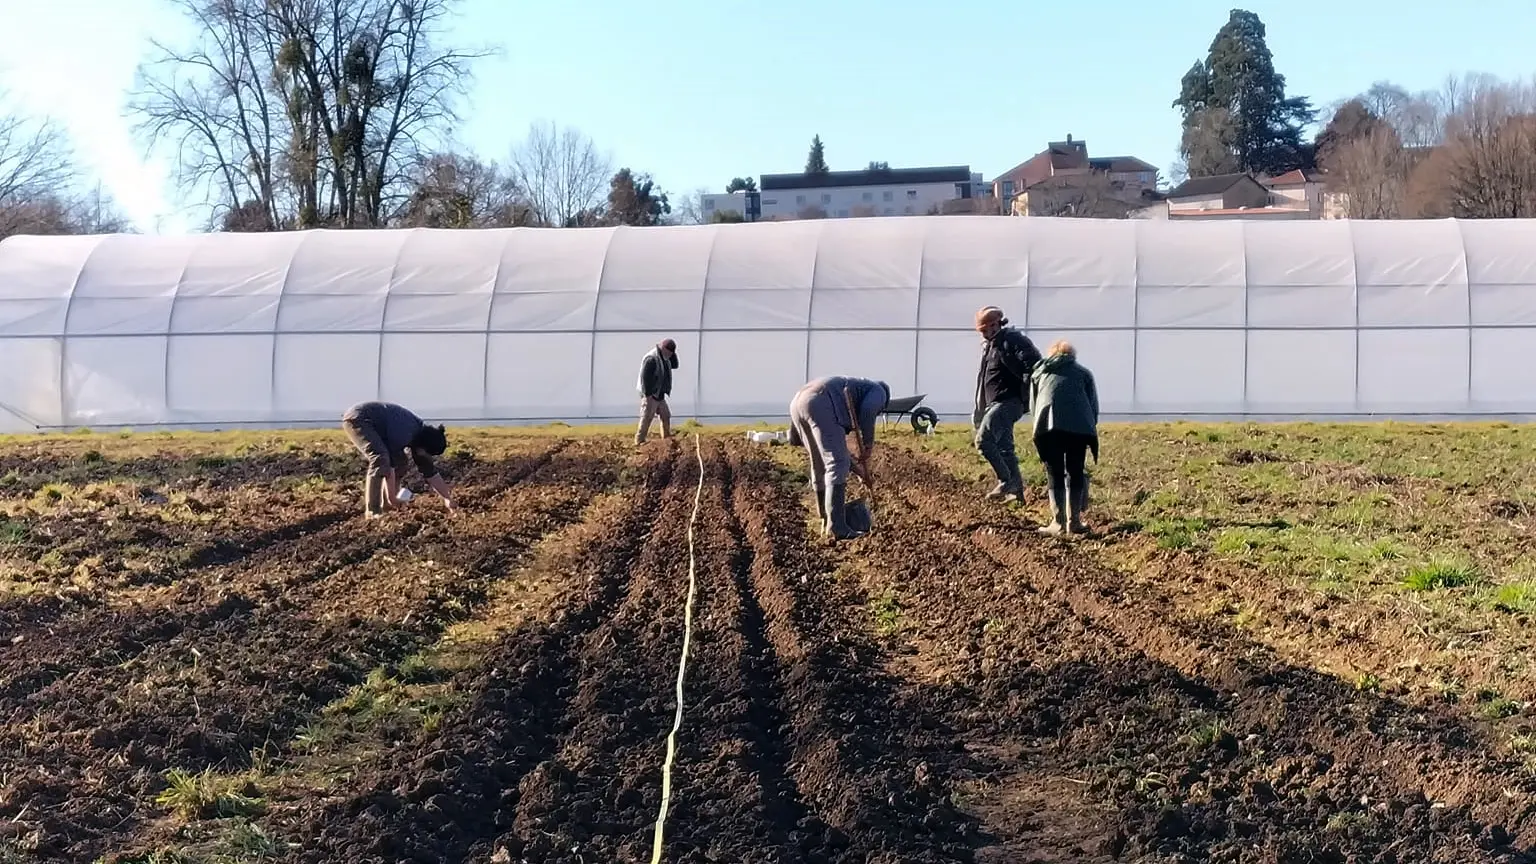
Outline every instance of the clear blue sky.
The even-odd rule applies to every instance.
[[[1136,155],[1165,170],[1176,157],[1179,118],[1170,106],[1182,75],[1205,51],[1234,1],[1178,0],[1163,3],[1104,0],[1083,4],[1020,0],[760,0],[657,0],[465,0],[456,38],[503,50],[480,66],[457,138],[482,155],[501,160],[534,119],[580,127],[621,164],[648,172],[677,197],[701,185],[721,190],[732,176],[799,170],[813,134],[821,134],[833,169],[861,167],[872,159],[903,166],[966,164],[990,178],[1071,132],[1096,155]],[[0,0],[0,81],[30,108],[50,113],[69,127],[84,163],[97,172],[142,230],[185,231],[168,165],[143,159],[123,116],[123,102],[149,37],[173,38],[184,29],[162,0]],[[1294,0],[1247,4],[1265,20],[1271,51],[1292,92],[1324,105],[1386,78],[1413,89],[1436,88],[1447,74],[1477,71],[1518,79],[1536,73],[1536,1],[1475,0],[1417,8],[1400,0]]]

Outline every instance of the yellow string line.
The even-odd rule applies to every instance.
[[[659,814],[655,824],[651,864],[657,864],[661,861],[664,824],[669,808],[671,789],[671,770],[675,754],[675,740],[682,721],[684,709],[684,684],[688,654],[691,639],[692,619],[696,590],[696,574],[695,525],[699,511],[704,483],[704,465],[699,435],[695,433],[696,452],[699,469],[699,476],[695,499],[688,530],[688,590],[685,606],[683,640],[676,681],[676,710],[673,725],[667,739],[662,781],[662,797]]]

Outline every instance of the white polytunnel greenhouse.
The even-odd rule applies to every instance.
[[[673,414],[707,421],[783,418],[796,388],[815,375],[846,374],[884,379],[897,397],[915,395],[943,417],[969,417],[980,345],[971,323],[979,306],[996,304],[1041,347],[1069,338],[1096,376],[1105,418],[1536,414],[1536,220],[1300,221],[1174,221],[935,216],[639,228],[337,231],[169,236],[12,237],[0,242],[0,403],[5,429],[332,424],[354,402],[377,398],[399,402],[440,423],[633,420],[638,411],[637,376],[642,355],[664,336],[677,339],[681,365],[674,375]]]

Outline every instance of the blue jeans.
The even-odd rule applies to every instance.
[[[1000,483],[1012,485],[1021,482],[1014,437],[1014,427],[1027,413],[1023,403],[1017,400],[1007,400],[989,404],[976,427],[975,444],[991,467]]]

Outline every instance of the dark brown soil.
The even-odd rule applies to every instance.
[[[230,523],[164,523],[131,506],[37,521],[27,530],[77,544],[83,560],[126,547],[169,550],[159,580],[106,580],[78,594],[38,592],[0,605],[0,861],[134,861],[236,822],[210,816],[183,827],[155,802],[166,769],[246,771],[255,753],[304,770],[294,737],[351,687],[441,638],[450,622],[486,615],[491,594],[537,569],[554,598],[479,649],[477,659],[442,683],[461,697],[438,724],[405,734],[327,778],[273,778],[257,826],[287,846],[277,859],[295,862],[650,862],[658,815],[691,566],[698,585],[661,859],[668,862],[1485,862],[1536,862],[1536,783],[1528,768],[1492,756],[1490,732],[1448,713],[1410,706],[1286,662],[1233,628],[1187,614],[1151,581],[1130,584],[1097,560],[1095,542],[1048,539],[939,465],[909,452],[882,450],[872,536],[836,545],[808,533],[804,475],[782,469],[769,448],[706,436],[701,478],[692,436],[632,450],[613,439],[556,441],[503,458],[463,458],[452,468],[471,510],[451,521],[432,497],[379,524],[357,520],[352,493],[290,499],[268,512],[232,502],[246,483],[279,485],[288,471],[352,482],[327,455],[272,453],[206,469],[230,472],[210,482],[168,454],[147,462],[49,452],[55,468],[107,477],[168,471],[229,515]],[[0,462],[22,494],[39,467]]]

